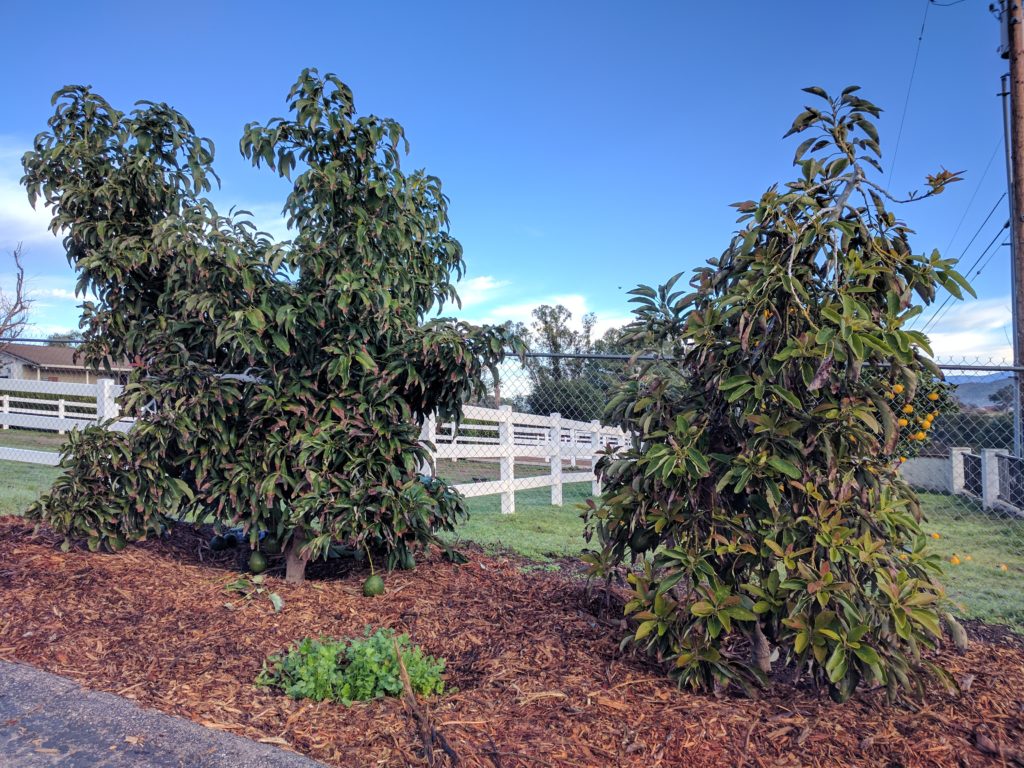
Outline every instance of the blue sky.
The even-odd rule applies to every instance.
[[[795,142],[781,137],[808,98],[799,89],[815,83],[835,92],[851,83],[886,110],[879,128],[889,171],[926,0],[732,2],[296,3],[179,2],[173,5],[112,2],[6,2],[1,14],[7,34],[0,55],[0,252],[23,240],[34,298],[33,333],[77,326],[74,280],[58,242],[46,233],[46,213],[31,211],[17,183],[22,153],[50,115],[50,94],[65,83],[88,83],[122,110],[139,98],[168,102],[186,114],[200,133],[214,139],[223,186],[213,197],[224,210],[233,204],[252,210],[263,227],[284,235],[278,214],[287,188],[269,173],[252,169],[236,151],[243,124],[283,114],[285,93],[303,66],[335,72],[353,88],[359,110],[393,117],[404,125],[412,145],[409,168],[424,166],[442,179],[451,203],[452,231],[466,247],[465,317],[478,320],[524,320],[538,303],[562,302],[575,312],[596,311],[601,329],[628,318],[627,291],[640,282],[655,283],[719,255],[735,228],[731,202],[758,196],[770,183],[789,178]],[[984,0],[969,0],[950,7],[930,7],[891,186],[901,193],[940,167],[966,171],[965,180],[939,198],[903,208],[901,214],[918,232],[915,249],[960,255],[1005,187],[999,80],[1006,63],[997,56],[999,29]],[[1003,246],[975,281],[980,300],[953,308],[932,330],[940,357],[1009,357],[1009,255]],[[1004,202],[964,254],[966,268],[995,236],[1008,215]],[[0,260],[0,287],[10,286],[9,262]]]

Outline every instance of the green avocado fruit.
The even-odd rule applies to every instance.
[[[263,554],[255,550],[250,556],[248,562],[248,566],[251,572],[255,574],[259,574],[263,572],[267,569],[268,565],[267,561]]]
[[[637,554],[656,548],[659,542],[659,537],[657,533],[651,530],[639,528],[632,533],[629,540],[630,549]]]
[[[263,553],[273,555],[280,554],[282,550],[280,542],[278,540],[267,537],[262,540],[260,544],[260,547]]]
[[[383,594],[385,590],[384,580],[378,575],[371,575],[364,583],[362,591],[364,596],[369,597],[374,597]]]

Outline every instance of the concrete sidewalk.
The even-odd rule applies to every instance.
[[[0,661],[0,768],[91,768],[95,766],[116,768],[324,768],[322,764],[280,749],[226,733],[205,728],[188,720],[145,709],[122,697],[86,690],[70,680],[24,665]]]

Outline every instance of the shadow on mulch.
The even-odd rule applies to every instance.
[[[0,658],[22,661],[212,727],[290,747],[332,765],[425,765],[421,735],[399,700],[387,699],[346,707],[291,699],[251,685],[265,657],[308,635],[352,636],[369,627],[389,626],[407,632],[431,654],[446,657],[449,694],[419,702],[464,766],[695,766],[742,765],[989,766],[1012,764],[1011,751],[1024,741],[1024,646],[987,626],[970,626],[976,640],[966,654],[934,653],[968,689],[958,698],[937,692],[924,708],[885,707],[880,691],[864,692],[842,706],[811,690],[781,685],[759,700],[679,692],[647,659],[618,649],[622,621],[598,616],[579,578],[543,571],[524,572],[523,560],[471,552],[471,563],[456,567],[437,555],[421,559],[415,571],[386,574],[387,594],[370,600],[360,594],[367,567],[343,560],[318,579],[291,586],[272,572],[266,584],[285,599],[284,610],[275,614],[266,600],[239,602],[229,611],[224,586],[236,578],[239,551],[209,552],[209,531],[178,526],[171,537],[134,546],[117,555],[92,554],[77,547],[64,554],[50,533],[34,537],[23,519],[0,519]],[[438,765],[449,758],[437,749]]]

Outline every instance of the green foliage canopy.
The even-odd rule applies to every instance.
[[[738,206],[742,227],[722,256],[695,272],[690,291],[677,289],[678,275],[661,288],[637,287],[631,338],[651,352],[670,352],[680,361],[645,360],[611,400],[607,417],[636,436],[627,451],[601,459],[599,469],[606,491],[588,519],[602,549],[587,556],[595,572],[608,574],[629,555],[646,559],[643,572],[629,574],[634,593],[625,608],[635,621],[632,640],[671,665],[681,684],[696,688],[767,683],[776,651],[778,663],[827,686],[838,701],[847,698],[862,681],[884,685],[893,697],[920,693],[929,674],[952,684],[947,674],[920,655],[938,639],[943,611],[939,559],[925,547],[918,500],[896,473],[902,433],[888,393],[899,384],[908,403],[940,373],[929,358],[928,338],[906,326],[942,287],[958,297],[969,287],[949,259],[912,253],[908,227],[886,207],[891,198],[869,175],[881,155],[873,119],[880,111],[850,87],[835,99],[812,87],[822,106],[806,108],[789,132],[810,134],[795,153],[799,178]],[[944,171],[929,178],[926,197],[941,192],[957,175]],[[750,648],[749,663],[737,649]]]
[[[385,552],[396,563],[410,546],[436,541],[435,530],[450,529],[464,509],[460,497],[442,483],[419,481],[428,456],[418,442],[419,423],[428,412],[458,418],[462,401],[483,392],[482,377],[516,341],[507,327],[480,327],[433,315],[458,299],[454,284],[464,271],[462,246],[449,234],[447,207],[440,180],[421,171],[403,172],[399,157],[408,148],[402,127],[391,119],[357,115],[351,90],[336,77],[305,69],[288,95],[289,117],[246,125],[240,144],[244,156],[294,181],[284,207],[294,239],[276,244],[242,215],[222,216],[204,196],[214,179],[214,146],[168,105],[142,101],[127,115],[84,86],[67,86],[55,94],[56,112],[23,161],[29,199],[50,206],[53,232],[61,234],[81,290],[97,297],[84,303],[82,351],[87,364],[101,365],[109,358],[137,361],[120,406],[138,421],[130,433],[96,431],[71,442],[62,462],[65,473],[31,511],[69,535],[86,535],[95,546],[114,546],[161,530],[169,520],[189,511],[212,513],[220,524],[244,524],[254,544],[261,530],[287,545],[290,578],[301,578],[306,559],[325,555],[333,541]]]

